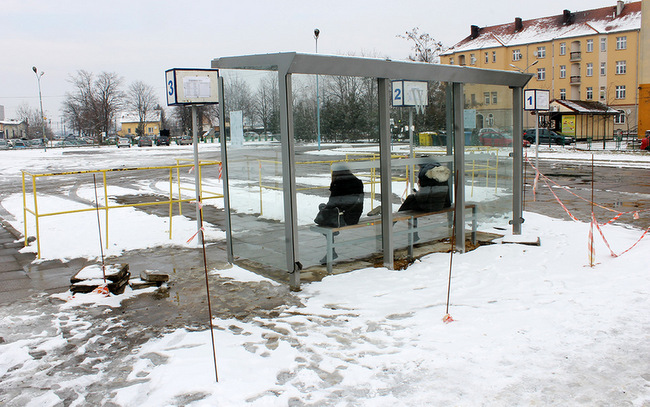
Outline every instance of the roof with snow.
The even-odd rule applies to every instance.
[[[23,123],[23,121],[13,120],[0,120],[0,124],[5,125],[19,125]]]
[[[139,123],[140,119],[138,114],[133,112],[122,112],[120,115],[120,123]],[[145,122],[159,122],[161,119],[161,110],[154,110],[147,113]]]
[[[516,19],[511,23],[481,28],[472,27],[475,35],[470,35],[447,50],[441,55],[449,55],[454,53],[472,50],[506,46],[507,47],[535,43],[547,42],[552,40],[582,36],[614,33],[641,29],[641,1],[625,4],[619,15],[617,15],[617,6],[612,6],[583,11],[571,12],[567,10],[561,15],[525,20]]]
[[[615,114],[619,114],[620,112],[602,103],[595,101],[569,100],[564,100],[556,99],[551,102],[556,103],[562,107],[571,111],[578,114],[614,115]]]

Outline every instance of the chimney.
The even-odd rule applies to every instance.
[[[521,18],[520,17],[516,17],[515,20],[515,33],[521,31],[523,28],[523,23]]]
[[[575,15],[568,10],[565,9],[563,12],[563,25],[569,25],[573,23],[575,19]]]
[[[471,25],[471,34],[470,38],[473,39],[477,38],[479,35],[479,27],[475,25]]]
[[[620,16],[621,15],[625,5],[624,2],[625,1],[619,0],[617,1],[616,10],[616,17]]]

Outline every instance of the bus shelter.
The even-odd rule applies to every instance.
[[[350,259],[366,259],[368,263],[393,269],[396,253],[415,244],[446,237],[455,229],[457,251],[465,252],[465,235],[478,227],[512,228],[513,234],[521,234],[522,221],[522,136],[523,88],[532,76],[528,74],[454,66],[354,57],[290,53],[223,57],[212,60],[211,67],[219,69],[221,134],[228,260],[232,262],[252,262],[288,275],[291,288],[299,289],[302,270],[322,263]],[[414,174],[425,164],[432,162],[450,169],[449,185],[456,215],[447,212],[428,229],[423,227],[430,220],[420,219],[420,234],[411,233],[415,219],[402,216],[399,211],[401,203],[413,189]],[[363,214],[358,226],[328,234],[313,226],[319,203],[328,202],[331,169],[340,162],[362,180],[364,185]],[[445,135],[446,145],[412,147],[395,136],[406,115],[403,108],[393,107],[392,81],[428,82],[428,106],[416,116],[417,131],[435,131]],[[481,130],[488,124],[496,128],[511,143],[499,146],[482,145]],[[336,240],[336,253],[332,255],[327,239]],[[264,135],[256,138],[241,138],[242,133]],[[492,120],[488,123],[481,119],[489,110]]]

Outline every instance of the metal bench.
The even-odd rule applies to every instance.
[[[310,226],[310,230],[324,235],[326,240],[327,245],[326,262],[328,275],[332,273],[333,253],[333,248],[355,244],[378,239],[381,235],[376,235],[343,240],[340,237],[338,242],[334,242],[334,236],[337,236],[348,230],[380,225],[382,221],[380,216],[374,216],[361,218],[358,224],[339,227],[332,227],[316,225]],[[408,238],[408,256],[413,257],[413,247],[416,242],[414,237],[418,232],[435,227],[440,226],[440,223],[435,223],[429,224],[419,221],[423,218],[431,216],[453,212],[455,208],[451,207],[433,212],[426,212],[408,211],[393,213],[393,223],[406,221],[408,226],[406,230],[395,232],[396,236],[406,234]],[[476,204],[469,204],[464,207],[471,210],[472,223],[471,236],[472,245],[476,243],[477,222]],[[447,220],[447,226],[451,227],[450,222]]]

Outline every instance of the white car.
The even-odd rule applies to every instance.
[[[124,137],[120,137],[117,139],[117,143],[116,143],[118,148],[122,147],[126,147],[130,148],[131,146],[130,141],[128,138]]]

